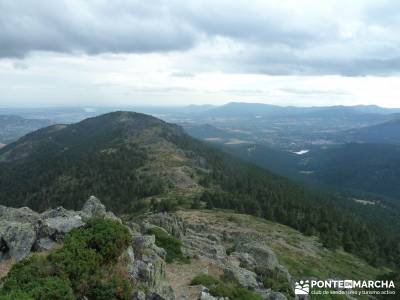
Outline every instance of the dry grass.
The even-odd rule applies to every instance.
[[[166,276],[168,281],[171,285],[175,292],[176,298],[179,299],[183,298],[188,299],[198,299],[200,291],[198,287],[194,287],[190,286],[191,281],[195,276],[206,273],[211,275],[215,277],[219,277],[223,274],[223,270],[213,263],[209,261],[196,259],[192,259],[190,264],[179,264],[181,263],[168,264],[166,267]]]
[[[7,259],[9,260],[2,261],[0,264],[0,279],[6,276],[8,276],[7,275],[11,268],[17,261],[12,259]],[[39,255],[37,256],[47,257],[50,253],[52,251],[58,249],[62,247],[62,244],[58,244],[50,251],[46,251],[36,252],[32,255]]]
[[[9,259],[10,260],[6,260],[0,263],[0,279],[6,276],[8,276],[7,275],[11,268],[16,262],[15,260]]]

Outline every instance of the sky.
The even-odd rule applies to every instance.
[[[0,0],[0,107],[83,106],[112,106],[214,104],[218,105],[233,101],[305,106],[372,104],[388,107],[400,107],[400,1],[394,0],[206,0],[154,0],[106,1]]]

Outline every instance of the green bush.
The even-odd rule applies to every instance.
[[[5,294],[1,294],[5,291],[0,292],[0,300],[17,300],[15,299],[22,300],[35,300],[27,293],[23,292],[19,290],[14,290],[10,292]]]
[[[88,298],[90,299],[103,300],[115,299],[114,296],[114,287],[111,282],[107,282],[101,283],[103,282],[98,282],[92,286],[88,293]]]
[[[272,290],[280,292],[286,295],[293,296],[293,290],[289,283],[286,281],[280,280],[273,278],[262,278],[262,280],[264,287],[266,287],[272,289]]]
[[[115,261],[129,245],[131,241],[131,235],[127,227],[117,222],[112,220],[102,219],[93,219],[88,222],[88,229],[90,233],[90,238],[88,242],[89,247],[96,250],[102,257],[104,261]]]
[[[94,249],[80,248],[79,247],[73,248],[70,244],[68,248],[63,248],[52,253],[48,259],[55,266],[58,275],[68,278],[71,282],[73,289],[81,295],[85,294],[93,280],[98,277],[99,267],[101,264],[101,257]]]
[[[222,280],[216,278],[212,276],[205,274],[201,274],[203,275],[198,275],[191,280],[191,285],[201,285],[205,286],[209,288],[210,294],[216,297],[227,297],[232,300],[262,300],[261,296],[239,285],[238,283],[222,279]]]
[[[37,286],[32,290],[28,293],[35,299],[46,300],[74,300],[75,298],[71,287],[68,281],[65,280],[58,277],[48,277],[39,280]]]
[[[272,271],[265,268],[256,268],[255,272],[259,277],[264,286],[264,287],[272,289],[272,290],[280,292],[284,294],[288,297],[290,298],[295,296],[294,295],[293,290],[286,278],[283,276],[273,272]]]
[[[215,286],[210,288],[210,294],[216,297],[227,297],[232,300],[262,300],[261,296],[247,289],[240,286],[236,283],[232,282],[225,282],[218,284]]]
[[[90,289],[88,293],[88,299],[105,300],[126,300],[131,299],[132,291],[132,287],[129,281],[124,277],[120,275],[114,275],[110,280],[103,282],[96,282]]]
[[[235,253],[236,247],[234,246],[232,246],[226,249],[226,253],[228,256],[232,254],[234,251]]]
[[[55,269],[44,257],[33,255],[33,256],[15,264],[11,269],[4,281],[3,292],[4,294],[3,299],[23,299],[60,300],[64,300],[74,299],[73,292],[70,283],[67,279],[58,277],[53,274]]]
[[[209,288],[220,283],[220,280],[210,275],[204,274],[200,274],[202,275],[198,275],[192,279],[191,284],[192,285],[201,285],[205,286]]]
[[[184,256],[181,249],[182,245],[181,241],[173,236],[168,234],[164,230],[157,228],[153,228],[148,231],[149,234],[151,234],[155,235],[156,243],[157,246],[165,249],[167,253],[165,261],[168,263],[175,261],[187,262],[188,259]]]
[[[178,206],[178,202],[176,199],[172,199],[168,198],[166,199],[164,199],[158,202],[154,202],[153,205],[153,211],[158,212],[174,212],[177,210]]]
[[[115,221],[106,219],[99,219],[95,218],[88,221],[86,227],[72,230],[65,240],[65,247],[74,249],[79,248],[87,248],[94,249],[101,256],[103,261],[106,262],[114,261],[122,254],[123,250],[127,248],[131,240],[131,236],[127,227]]]
[[[34,255],[15,264],[3,281],[3,287],[0,293],[0,300],[16,299],[21,300],[70,300],[87,296],[91,299],[108,299],[125,300],[130,299],[132,289],[130,283],[116,266],[109,262],[115,262],[130,243],[130,234],[128,229],[116,221],[101,219],[90,219],[85,227],[73,230],[66,235],[63,248],[54,251],[47,257]]]
[[[17,263],[12,267],[4,281],[3,289],[7,291],[18,290],[22,290],[29,291],[33,289],[37,283],[37,279],[49,276],[53,270],[51,266],[44,257],[34,255]]]

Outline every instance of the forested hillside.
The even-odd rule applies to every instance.
[[[387,122],[381,123],[373,126],[369,126],[346,131],[338,133],[336,139],[339,142],[348,142],[371,143],[396,144],[400,144],[400,118],[398,114],[391,115],[393,119]]]
[[[30,134],[0,150],[0,204],[11,206],[27,206],[41,210],[60,205],[70,208],[81,207],[81,201],[91,194],[100,195],[106,205],[116,212],[123,213],[149,209],[168,210],[178,204],[190,202],[192,207],[224,208],[258,216],[290,226],[306,234],[319,236],[325,246],[333,249],[341,248],[364,258],[374,265],[382,263],[392,266],[400,262],[398,238],[381,228],[379,230],[350,211],[346,205],[333,197],[309,191],[279,176],[243,162],[188,136],[179,127],[142,114],[122,112],[116,112],[85,120],[77,124],[52,126]]]

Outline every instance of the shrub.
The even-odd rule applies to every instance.
[[[191,284],[192,285],[201,285],[205,286],[209,288],[220,283],[220,280],[210,275],[204,274],[200,274],[202,275],[198,275],[192,279]]]
[[[156,212],[174,212],[177,210],[178,206],[178,201],[175,199],[173,199],[167,198],[153,204],[153,210]]]
[[[201,202],[199,198],[195,198],[191,204],[190,208],[193,209],[200,209],[202,206]]]
[[[285,277],[265,268],[256,268],[255,272],[258,275],[264,286],[264,287],[272,289],[272,290],[280,292],[284,294],[290,298],[294,296],[293,290],[289,283]]]
[[[40,278],[46,277],[50,275],[53,270],[44,257],[33,255],[33,256],[26,258],[17,263],[12,267],[4,281],[3,289],[7,291],[18,290],[24,290],[28,291],[33,289],[33,287],[37,284],[37,280]]]
[[[130,243],[130,234],[128,229],[120,223],[111,220],[99,219],[90,219],[85,227],[73,230],[66,235],[63,248],[54,251],[47,257],[34,255],[14,265],[7,276],[3,281],[3,287],[0,293],[0,300],[7,300],[11,299],[28,300],[38,299],[45,300],[70,300],[87,296],[91,299],[107,299],[128,300],[132,292],[130,283],[124,276],[119,269],[109,263],[117,260]]]
[[[105,281],[99,281],[94,284],[90,289],[88,293],[88,299],[105,300],[130,300],[133,292],[132,287],[130,283],[126,278],[119,274],[114,274],[109,280]]]
[[[57,250],[49,256],[49,261],[54,265],[58,275],[69,278],[75,291],[82,295],[87,291],[92,280],[94,280],[98,275],[99,268],[101,264],[101,257],[94,249],[80,248],[79,247],[73,248],[71,244],[69,247]]]
[[[228,281],[225,279],[221,280],[209,275],[204,274],[196,276],[191,282],[191,285],[203,285],[210,289],[210,294],[216,297],[227,297],[232,300],[262,300],[261,296],[241,286],[237,282]]]
[[[209,275],[205,274],[200,274],[202,275],[198,275],[192,280],[191,285],[203,285],[210,289],[210,294],[216,297],[226,297],[232,300],[262,300],[261,296],[241,286],[236,282],[230,281],[224,277],[221,280]]]
[[[30,299],[53,300],[64,300],[74,299],[73,292],[70,283],[67,279],[58,277],[53,274],[54,270],[54,267],[50,265],[46,258],[33,255],[33,256],[23,260],[13,266],[4,281],[3,291],[6,293],[1,299]]]
[[[15,299],[22,300],[35,300],[27,293],[23,292],[20,290],[14,290],[6,294],[1,294],[0,292],[0,300],[17,300]]]
[[[176,261],[187,262],[188,259],[184,256],[181,249],[182,245],[181,241],[173,236],[168,234],[164,230],[157,228],[153,228],[148,231],[149,234],[151,234],[155,235],[156,241],[156,245],[165,249],[167,253],[166,258],[166,262],[169,263]]]
[[[131,241],[131,235],[127,227],[115,221],[106,219],[90,219],[87,225],[89,227],[85,230],[89,231],[89,235],[88,246],[93,249],[94,249],[102,256],[103,260],[107,262],[111,261],[115,261],[129,245]]]
[[[234,251],[235,253],[236,247],[234,246],[232,246],[226,249],[226,253],[228,256],[232,254]]]
[[[262,278],[263,286],[279,292],[284,293],[282,294],[293,296],[293,292],[292,288],[288,282],[286,281],[273,278],[269,277],[271,278]]]
[[[98,282],[91,287],[87,295],[88,295],[89,299],[104,300],[115,299],[114,296],[114,288],[112,284],[113,283],[107,282]]]
[[[82,248],[87,248],[94,249],[101,256],[103,261],[106,262],[115,261],[128,246],[131,240],[131,236],[127,227],[113,220],[95,218],[88,221],[86,227],[72,230],[67,236],[65,240],[65,248],[71,249]]]
[[[261,296],[247,289],[242,287],[235,283],[231,282],[225,282],[218,284],[215,286],[210,288],[210,294],[216,297],[227,297],[232,300],[262,300]]]
[[[123,276],[119,274],[117,274],[113,276],[112,281],[114,289],[114,293],[117,298],[118,299],[122,300],[126,300],[131,299],[132,293],[133,293],[133,289],[131,284],[126,277]]]
[[[68,281],[65,280],[58,277],[48,277],[42,279],[38,281],[38,286],[31,290],[29,294],[33,296],[34,299],[47,300],[74,300],[75,298],[71,287]]]

